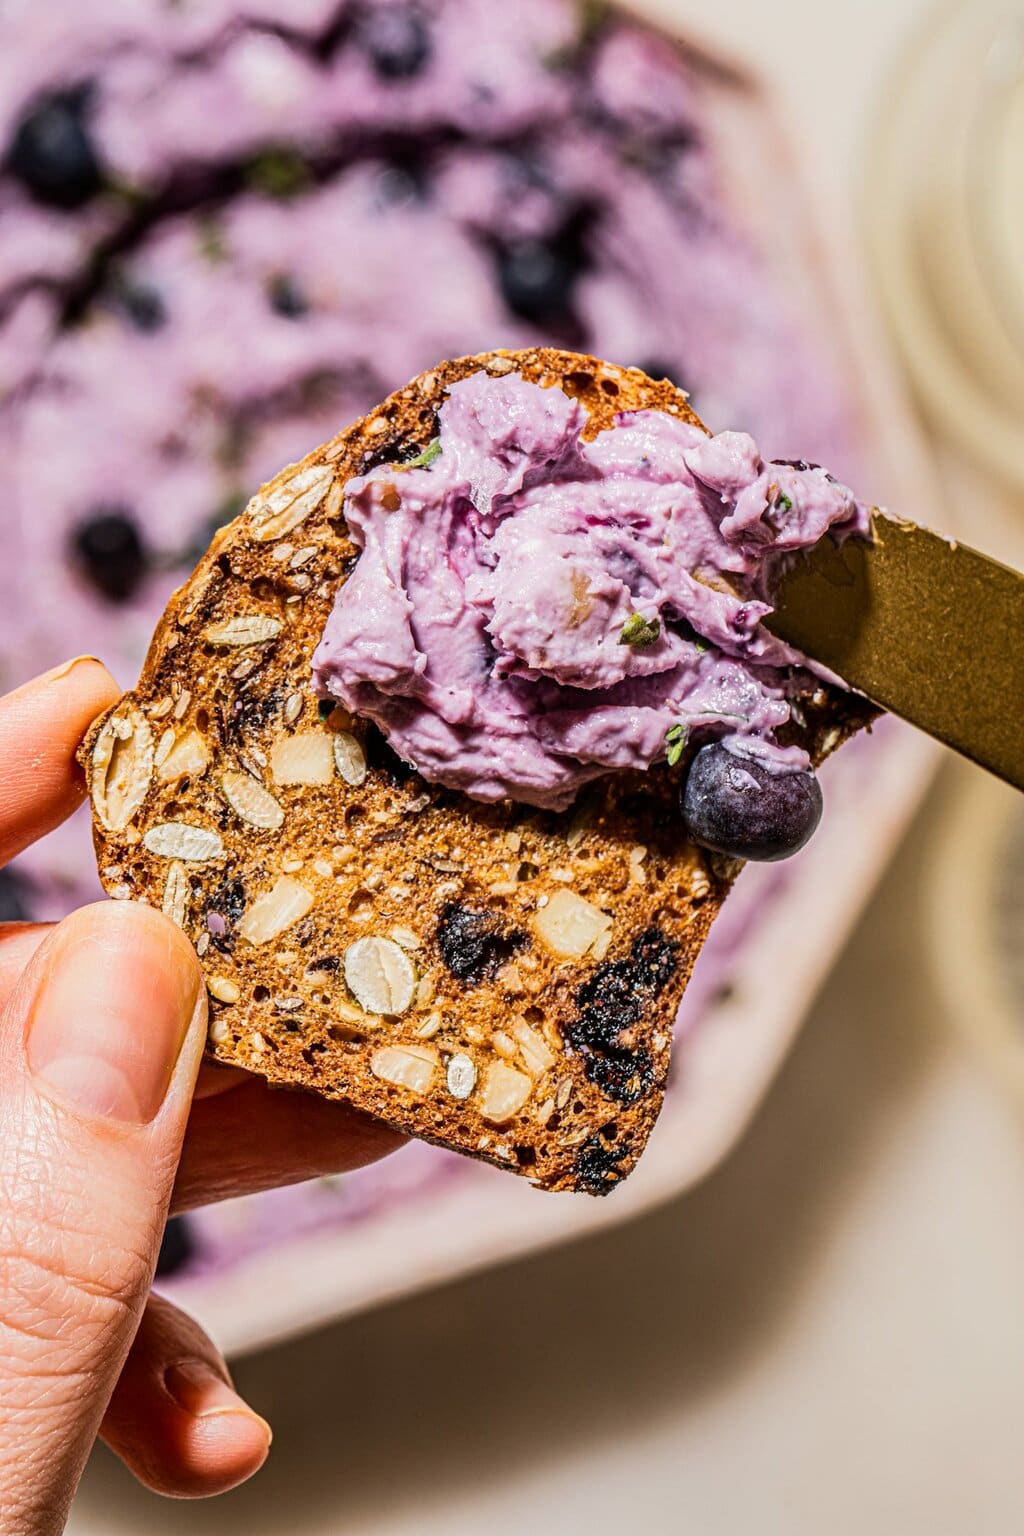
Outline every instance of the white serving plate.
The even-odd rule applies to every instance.
[[[822,772],[828,812],[812,844],[792,863],[747,869],[705,948],[679,1016],[673,1078],[660,1121],[638,1170],[609,1200],[548,1196],[483,1165],[416,1144],[380,1168],[349,1176],[340,1194],[331,1190],[332,1216],[283,1242],[254,1241],[246,1202],[209,1218],[222,1242],[237,1213],[237,1252],[232,1261],[167,1283],[162,1287],[204,1323],[228,1352],[237,1355],[384,1301],[631,1218],[683,1191],[707,1174],[739,1138],[796,1034],[808,1005],[887,862],[937,766],[938,748],[899,723],[889,720],[845,748]],[[801,171],[770,98],[754,79],[705,49],[692,49],[720,85],[713,126],[725,159],[731,194],[755,229],[770,219],[773,257],[822,334],[831,337],[847,376],[866,452],[858,489],[909,517],[934,522],[941,503],[929,463],[853,269],[847,230],[817,228],[812,202],[803,194]]]

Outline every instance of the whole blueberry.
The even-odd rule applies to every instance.
[[[577,266],[568,253],[560,248],[557,242],[530,239],[516,242],[501,249],[498,256],[500,285],[505,302],[512,313],[530,322],[543,325],[561,322],[570,310]]]
[[[810,839],[822,815],[822,796],[818,781],[812,770],[776,771],[755,757],[742,756],[717,743],[702,747],[694,757],[680,797],[688,836],[700,846],[742,859],[758,861],[778,861],[795,853]]]
[[[7,168],[38,202],[70,211],[87,202],[100,190],[103,180],[102,169],[85,121],[86,97],[84,92],[52,94],[37,101],[21,120],[15,132],[7,158]]]
[[[428,62],[431,51],[431,38],[426,22],[416,6],[396,3],[375,5],[363,13],[357,25],[356,33],[359,44],[368,57],[376,74],[381,80],[394,81],[409,79],[419,74]]]
[[[148,562],[145,548],[135,522],[128,510],[118,507],[98,507],[80,522],[72,533],[72,551],[74,559],[90,584],[108,601],[119,603],[129,600],[140,586],[146,574]]]

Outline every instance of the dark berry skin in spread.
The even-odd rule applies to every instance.
[[[378,6],[367,10],[358,23],[356,33],[358,41],[367,54],[378,77],[386,81],[397,81],[411,78],[419,74],[427,64],[431,53],[430,37],[426,22],[415,7],[396,3]]]
[[[123,283],[115,291],[115,302],[136,329],[145,334],[154,334],[163,328],[167,321],[167,311],[161,294],[153,287],[145,284]]]
[[[741,859],[769,862],[787,858],[805,845],[820,822],[823,804],[820,786],[813,771],[774,772],[753,757],[741,756],[716,743],[703,747],[694,757],[681,797],[683,815],[689,837],[700,846]]]
[[[270,306],[275,313],[284,318],[299,319],[309,312],[309,302],[299,285],[290,277],[283,275],[276,278],[270,286],[269,295]]]
[[[95,196],[102,186],[101,168],[85,122],[85,93],[59,94],[39,100],[18,125],[7,158],[7,169],[39,203],[67,210],[78,208]]]
[[[499,271],[502,293],[512,313],[531,322],[559,324],[570,310],[575,272],[572,262],[553,242],[530,240],[516,243],[501,251],[499,258]]]

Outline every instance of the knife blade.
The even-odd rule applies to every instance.
[[[1024,790],[1024,575],[970,548],[927,529],[877,512],[872,515],[872,541],[850,539],[840,545],[828,536],[794,561],[775,587],[775,611],[764,621],[772,632],[830,670],[867,697],[1017,787]]]

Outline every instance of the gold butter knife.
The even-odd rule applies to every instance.
[[[930,530],[875,512],[872,518],[872,542],[851,539],[840,545],[827,536],[795,560],[775,588],[776,609],[765,622],[770,631],[834,672],[873,701],[1014,785],[1024,790],[1024,576],[970,548]]]

